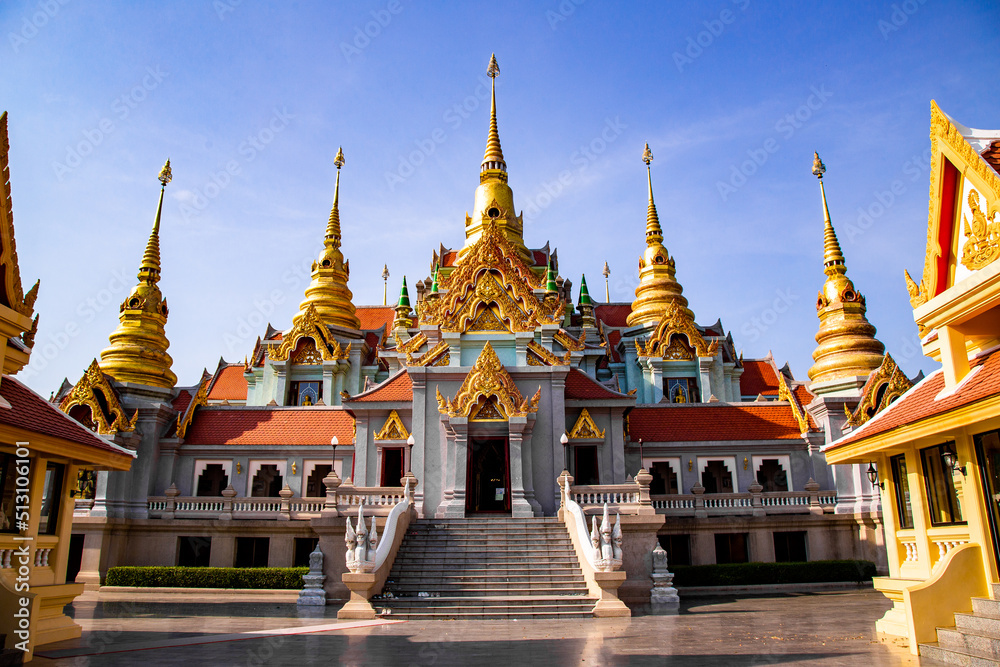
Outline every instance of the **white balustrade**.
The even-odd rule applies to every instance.
[[[610,572],[620,569],[622,562],[622,545],[623,537],[620,522],[620,515],[616,515],[616,519],[613,529],[610,523],[608,505],[604,503],[602,519],[599,527],[596,514],[592,516],[592,527],[588,529],[584,513],[580,505],[575,500],[567,476],[563,490],[563,502],[565,510],[571,514],[586,559],[595,570],[601,572]]]

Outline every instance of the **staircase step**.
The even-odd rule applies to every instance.
[[[996,639],[1000,639],[1000,620],[968,613],[956,613],[955,616],[956,625],[955,629],[959,631]]]
[[[960,665],[964,667],[996,667],[997,661],[992,658],[986,658],[943,647],[937,643],[919,644],[920,657],[951,665]]]
[[[987,598],[982,598],[972,597],[973,614],[983,617],[994,619],[1000,619],[1000,600],[994,600]]]
[[[1000,657],[1000,640],[971,633],[967,633],[951,628],[938,628],[937,633],[939,647],[967,654],[991,659],[997,661]]]
[[[590,597],[574,547],[565,526],[556,518],[534,519],[499,518],[423,519],[411,524],[403,540],[384,589],[393,598],[373,600],[373,604],[389,615],[412,618],[590,618],[596,599]],[[418,597],[419,592],[429,593],[434,597]]]

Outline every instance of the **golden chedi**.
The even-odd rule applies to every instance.
[[[693,321],[694,315],[687,307],[688,302],[682,294],[682,286],[677,282],[675,262],[663,244],[663,235],[658,218],[652,191],[650,166],[653,156],[647,142],[642,158],[647,167],[648,193],[648,202],[646,228],[646,248],[639,262],[639,284],[635,291],[636,298],[633,302],[631,311],[627,319],[628,326],[658,323],[674,301],[679,304],[687,318]]]
[[[164,329],[168,314],[168,306],[158,286],[161,270],[160,263],[159,232],[165,186],[172,178],[169,159],[159,174],[161,191],[153,228],[146,247],[138,274],[139,282],[120,306],[120,324],[109,337],[110,345],[101,354],[100,369],[117,381],[171,389],[176,383],[176,375],[171,371],[172,360],[167,351],[169,344]]]
[[[337,326],[354,330],[359,329],[360,325],[352,299],[353,295],[347,285],[349,277],[349,265],[340,249],[341,243],[341,230],[339,212],[339,188],[340,170],[345,161],[342,151],[339,148],[334,163],[337,168],[337,173],[334,199],[326,230],[323,249],[317,261],[312,264],[311,281],[305,291],[305,298],[300,305],[300,311],[293,319],[293,324],[297,324],[304,316],[309,305],[313,306],[323,322],[329,326]]]
[[[487,145],[481,167],[480,184],[476,189],[474,206],[472,215],[467,215],[465,224],[466,242],[458,256],[462,259],[481,237],[487,224],[492,220],[496,225],[498,230],[511,244],[525,261],[532,258],[524,243],[523,234],[523,215],[515,215],[512,191],[508,184],[508,176],[499,138],[497,121],[495,83],[499,70],[495,55],[492,55],[487,73],[492,82],[492,96],[490,122]]]
[[[822,289],[818,294],[817,309],[820,325],[816,338],[818,345],[813,354],[814,364],[807,373],[814,384],[867,376],[881,365],[885,346],[875,338],[876,329],[866,318],[866,301],[847,276],[844,257],[831,222],[822,178],[826,168],[815,153],[812,174],[817,176],[820,182],[824,219],[824,271],[827,277]]]

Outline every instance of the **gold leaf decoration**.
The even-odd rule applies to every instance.
[[[678,335],[684,336],[687,340],[689,347],[694,349],[698,357],[711,357],[715,355],[718,349],[718,341],[707,342],[704,338],[692,319],[688,316],[686,310],[676,301],[672,301],[670,306],[664,312],[650,339],[643,345],[639,340],[634,341],[639,357],[655,357],[668,358],[663,355],[671,349],[671,337]]]
[[[849,414],[848,425],[856,427],[863,424],[880,412],[912,387],[913,383],[904,374],[890,355],[886,354],[880,367],[872,372],[862,390],[862,397],[854,412]]]
[[[968,203],[972,216],[971,222],[963,216],[963,225],[967,243],[963,246],[961,261],[964,266],[971,270],[977,270],[991,263],[1000,256],[1000,215],[994,203],[985,214],[980,203],[980,194],[973,188],[968,194]]]
[[[118,432],[134,432],[138,414],[137,410],[130,420],[127,415],[107,377],[103,372],[95,359],[72,389],[62,401],[59,408],[68,415],[74,407],[85,406],[90,409],[91,420],[99,435],[112,435]]]
[[[391,440],[405,440],[410,436],[396,410],[392,410],[383,426],[378,433],[374,436],[374,440],[378,441]]]
[[[584,408],[567,437],[571,440],[578,439],[603,439],[605,436],[605,431],[599,429],[593,420],[588,410]]]
[[[513,380],[500,361],[490,343],[488,342],[453,399],[445,399],[437,389],[438,411],[451,417],[468,417],[472,408],[481,398],[496,397],[500,408],[508,417],[524,417],[530,412],[537,412],[540,395],[540,389],[530,398],[523,399]]]
[[[268,347],[268,356],[275,361],[285,361],[296,348],[300,339],[304,337],[310,337],[319,351],[324,361],[347,360],[351,349],[352,343],[343,348],[338,341],[333,338],[326,326],[320,318],[314,305],[310,302],[302,316],[284,336],[280,345]]]

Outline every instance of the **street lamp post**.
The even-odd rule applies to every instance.
[[[412,473],[412,449],[415,443],[415,440],[411,432],[406,441],[407,447],[407,468],[406,473],[409,477]]]
[[[569,465],[569,450],[568,446],[569,440],[567,435],[564,431],[560,438],[560,442],[563,446],[564,450],[564,468],[568,473]]]

